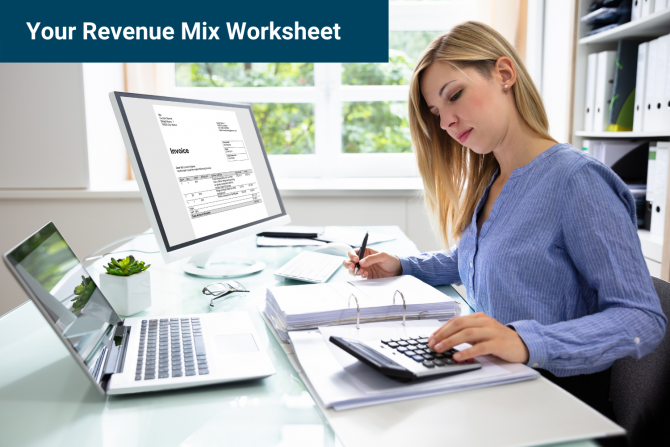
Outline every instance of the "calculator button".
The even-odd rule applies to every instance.
[[[418,343],[418,342],[414,340],[410,340],[406,342],[410,345],[417,345]]]
[[[415,349],[415,353],[420,355],[427,354],[427,351],[425,351],[421,349]]]
[[[425,344],[416,344],[417,348],[422,349],[428,349],[428,346]]]
[[[407,341],[410,340],[410,337],[401,337],[399,338],[403,341]]]
[[[418,340],[418,342],[424,344],[428,344],[428,339],[426,338],[422,338]]]
[[[388,346],[392,348],[396,348],[400,345],[399,344],[395,342],[392,342],[388,343]]]
[[[397,342],[401,340],[398,338],[391,338],[392,343],[393,342]]]
[[[392,342],[392,340],[390,339],[385,339],[380,341],[384,344],[388,344]]]
[[[416,355],[414,351],[410,350],[407,350],[403,353],[409,357],[414,357],[412,356]]]
[[[442,361],[438,359],[434,359],[436,360],[433,360],[434,365],[439,366],[445,366],[445,363]]]
[[[412,359],[418,362],[424,362],[424,358],[420,355],[416,355],[412,357]]]
[[[434,360],[434,357],[432,355],[428,354],[424,354],[423,357],[424,359],[429,360]]]
[[[442,361],[447,365],[453,365],[457,363],[453,360],[449,358],[443,358]]]
[[[421,363],[426,367],[431,368],[435,366],[434,362],[429,360],[426,360]]]
[[[431,354],[435,356],[433,357],[440,359],[444,358],[444,354],[440,353],[433,353]]]
[[[397,351],[402,353],[403,352],[407,351],[409,349],[406,347],[399,347],[398,346]]]
[[[399,341],[397,344],[400,346],[408,346],[408,343],[405,341]]]

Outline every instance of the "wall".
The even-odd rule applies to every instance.
[[[51,199],[6,199],[0,199],[0,253],[3,253],[51,219],[81,259],[105,245],[125,236],[143,232],[150,227],[143,204],[139,198]],[[397,225],[415,242],[421,251],[438,250],[440,246],[430,227],[424,210],[423,199],[419,197],[286,197],[283,202],[295,225]],[[26,296],[2,262],[0,269],[0,316],[27,300]]]
[[[97,189],[106,185],[118,183],[126,180],[128,172],[128,162],[124,145],[110,101],[108,93],[114,91],[125,91],[123,63],[83,63],[83,72],[86,115],[87,140],[89,161],[90,185],[92,189]]]
[[[0,167],[0,188],[87,188],[89,178],[88,172],[82,64],[12,64],[2,63],[0,67],[0,149],[2,156]]]
[[[551,136],[560,143],[572,141],[572,131],[571,127],[574,68],[575,28],[576,18],[576,0],[544,0],[544,11],[543,54],[551,57],[543,57],[541,93],[549,120]]]

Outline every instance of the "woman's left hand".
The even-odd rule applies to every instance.
[[[478,356],[492,354],[508,362],[521,363],[528,362],[529,352],[525,344],[517,332],[483,313],[476,313],[468,316],[452,318],[430,336],[428,346],[436,351],[441,353],[462,343],[468,343],[474,346],[454,355],[453,360],[462,361]]]

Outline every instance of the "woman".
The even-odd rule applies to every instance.
[[[410,84],[409,113],[412,139],[424,185],[427,204],[446,247],[459,243],[452,253],[434,252],[404,258],[367,248],[358,273],[367,279],[410,274],[432,285],[461,283],[466,287],[468,302],[479,312],[450,320],[431,336],[428,345],[439,353],[465,342],[474,346],[454,356],[458,361],[491,353],[507,361],[526,363],[611,418],[612,414],[608,399],[610,367],[615,359],[627,356],[639,358],[653,350],[662,340],[667,324],[641,252],[634,200],[628,188],[611,169],[567,144],[559,144],[549,136],[546,114],[540,97],[516,51],[496,30],[477,22],[465,22],[433,41],[419,60]],[[352,274],[358,253],[351,251],[345,265]]]

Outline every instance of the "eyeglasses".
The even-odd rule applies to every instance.
[[[249,292],[242,284],[236,281],[231,281],[224,283],[214,283],[210,284],[203,288],[202,293],[211,297],[210,302],[210,306],[214,308],[214,301],[236,292]]]

